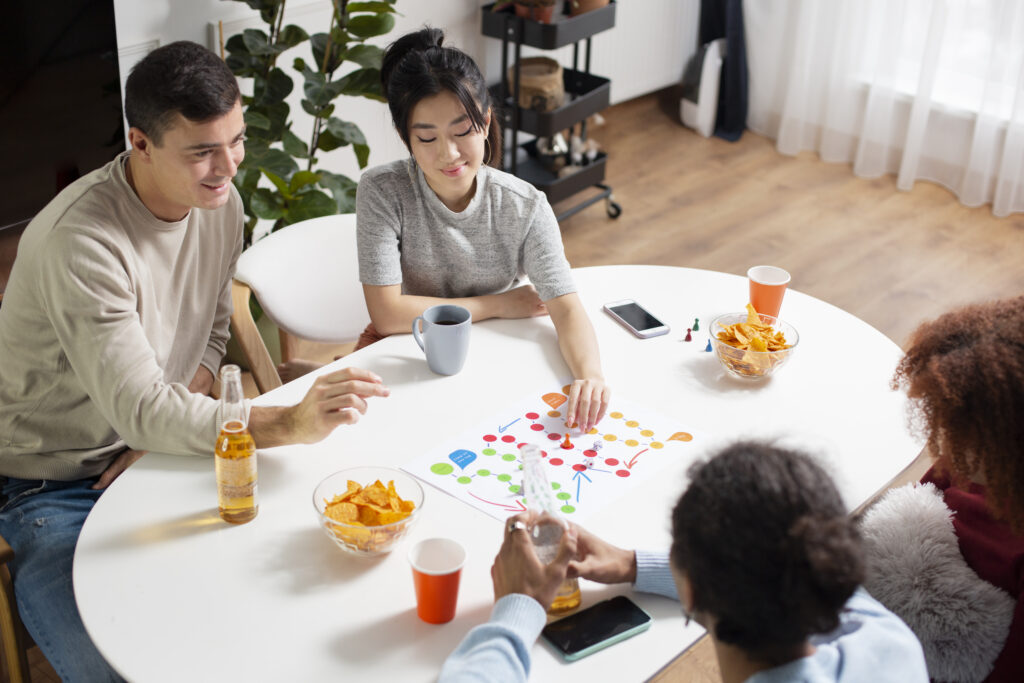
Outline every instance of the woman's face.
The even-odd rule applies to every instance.
[[[485,151],[485,141],[490,120],[490,111],[485,118],[484,131],[475,130],[471,120],[462,104],[453,93],[445,91],[421,100],[414,106],[409,121],[409,140],[411,152],[430,186],[445,205],[453,211],[462,211],[473,197],[476,175],[483,162]]]

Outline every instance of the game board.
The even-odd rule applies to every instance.
[[[513,404],[506,410],[406,464],[401,469],[500,520],[523,510],[529,505],[522,495],[522,463],[518,450],[527,443],[535,443],[541,449],[553,494],[566,518],[580,520],[595,510],[603,508],[627,490],[656,473],[671,462],[694,454],[694,434],[680,423],[659,415],[637,404],[615,397],[604,420],[585,435],[570,429],[569,446],[565,444],[566,427],[564,414],[569,386],[557,391],[540,391]]]

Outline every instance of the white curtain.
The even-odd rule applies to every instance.
[[[909,190],[917,179],[936,182],[952,190],[966,206],[991,205],[995,216],[1024,211],[1024,0],[744,0],[744,7],[750,89],[748,128],[776,140],[780,153],[794,155],[803,150],[814,150],[827,162],[852,162],[854,173],[867,178],[894,172],[899,189]]]

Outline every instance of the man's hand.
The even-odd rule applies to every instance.
[[[637,570],[635,552],[619,548],[608,543],[580,527],[572,525],[577,533],[576,558],[569,563],[567,575],[571,577],[581,577],[595,582],[608,584],[621,583],[635,583]]]
[[[90,488],[98,490],[105,489],[123,472],[147,452],[140,450],[124,449],[115,459],[103,472],[96,483]]]
[[[390,392],[378,375],[370,371],[349,367],[317,378],[303,399],[291,412],[292,443],[316,443],[326,437],[339,425],[356,423],[367,410],[367,398],[374,396],[387,397]]]
[[[547,307],[541,300],[533,285],[522,285],[522,286],[494,295],[497,305],[495,317],[510,319],[517,319],[548,315]]]
[[[548,565],[542,564],[536,554],[528,529],[531,523],[539,517],[535,512],[527,512],[510,518],[506,521],[504,541],[491,568],[495,602],[506,595],[517,593],[524,594],[535,599],[546,611],[553,602],[559,587],[566,577],[566,571],[569,561],[576,551],[576,532],[571,526],[562,536],[556,558]],[[526,528],[510,530],[510,523],[518,520],[523,522]]]

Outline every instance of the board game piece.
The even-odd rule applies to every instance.
[[[711,352],[712,350],[712,346],[710,338],[709,337],[705,351],[707,352]]]
[[[692,330],[695,331],[699,331],[699,318],[695,318],[694,325],[693,323]]]
[[[683,341],[689,342],[692,341],[691,329],[687,327],[687,332],[685,337]]]

